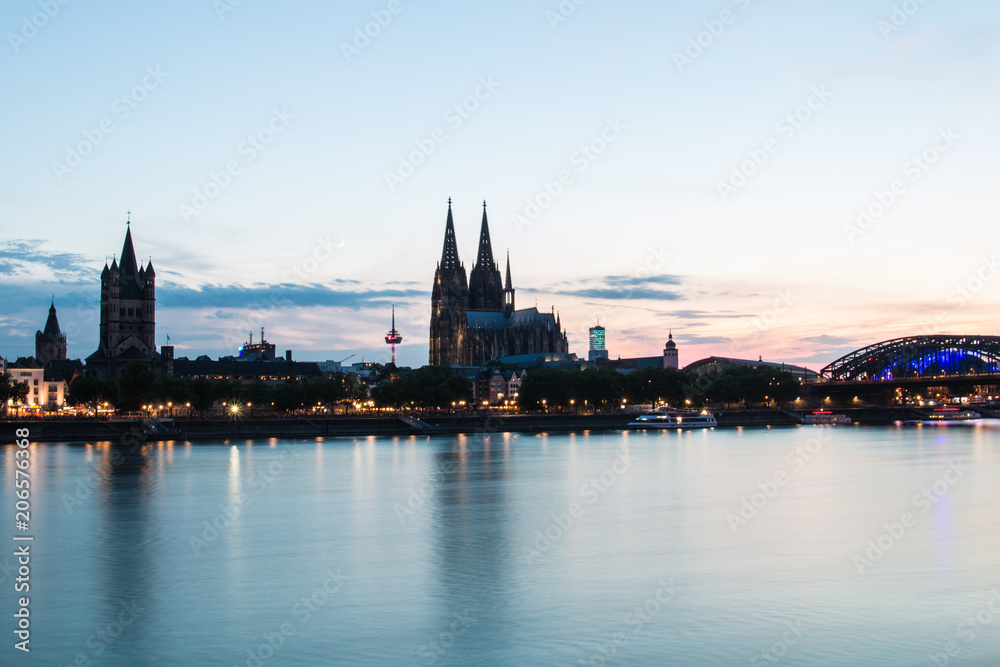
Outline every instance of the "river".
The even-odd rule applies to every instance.
[[[239,441],[144,444],[36,444],[31,446],[30,655],[13,648],[16,563],[13,545],[0,558],[7,643],[0,663],[52,665],[633,665],[1000,665],[1000,423],[987,420],[974,424],[882,427],[801,427],[663,432],[613,432]],[[10,534],[14,536],[14,444],[4,448],[2,486]]]

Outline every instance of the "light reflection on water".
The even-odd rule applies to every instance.
[[[965,664],[1000,664],[1000,620],[982,623],[1000,583],[996,509],[1000,503],[1000,425],[986,420],[977,426],[796,428],[647,432],[242,441],[151,444],[135,451],[105,443],[33,445],[32,655],[30,664],[70,664],[81,656],[95,664],[303,665],[308,664],[751,664],[833,664],[922,665],[954,641]],[[13,447],[2,455],[4,498],[13,498]],[[14,610],[11,572],[5,568],[5,605]],[[975,634],[959,624],[981,613]]]

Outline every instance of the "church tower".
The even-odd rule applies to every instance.
[[[504,289],[500,272],[494,260],[486,210],[486,204],[484,200],[482,222],[477,260],[471,272],[469,279],[469,309],[484,311],[504,311]]]
[[[53,300],[50,306],[48,317],[43,331],[36,331],[35,357],[40,367],[45,367],[50,361],[67,359],[67,339],[60,329]]]
[[[505,315],[509,318],[515,310],[515,291],[512,285],[509,254],[509,249],[507,253],[506,275],[503,294],[504,296],[504,305],[503,310]]]
[[[465,312],[469,306],[470,294],[466,272],[459,259],[450,197],[449,199],[446,226],[442,254],[435,273],[432,295],[429,348],[429,364],[434,365],[460,365],[464,363],[463,354],[465,344],[466,318]]]
[[[153,362],[159,359],[155,344],[155,273],[151,261],[143,268],[137,261],[131,234],[129,221],[120,259],[113,260],[110,267],[106,265],[101,275],[101,301],[99,349],[87,358],[88,369],[94,369],[102,379],[113,379],[119,376],[127,363],[132,360]]]
[[[672,338],[672,330],[668,335],[668,341],[666,342],[663,354],[663,368],[679,369],[679,361],[677,347]]]

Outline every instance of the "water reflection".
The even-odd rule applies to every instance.
[[[151,504],[154,493],[153,471],[156,448],[152,445],[116,442],[106,444],[97,451],[100,486],[98,497],[98,544],[94,554],[103,600],[95,619],[98,639],[90,641],[88,647],[103,654],[102,647],[111,655],[119,654],[130,649],[142,652],[148,641],[146,613],[156,603],[158,555],[153,544],[157,528]]]
[[[508,524],[512,514],[508,499],[510,473],[505,458],[498,461],[495,451],[505,440],[504,434],[478,434],[459,438],[450,445],[443,446],[434,454],[434,467],[442,472],[434,498],[434,524],[437,534],[434,545],[436,582],[435,591],[436,620],[441,632],[455,634],[455,641],[469,644],[501,642],[513,621],[509,614],[511,585],[512,541]]]

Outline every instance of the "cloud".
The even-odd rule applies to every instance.
[[[28,274],[33,267],[44,267],[61,276],[75,275],[81,279],[89,278],[95,275],[92,259],[76,253],[52,252],[39,249],[46,241],[31,239],[13,239],[0,242],[0,275],[12,276]]]
[[[684,310],[676,310],[660,313],[659,316],[671,319],[682,319],[691,320],[706,319],[729,318],[742,318],[746,315],[737,314],[727,310],[719,311],[710,311],[686,309]],[[689,324],[688,326],[694,326],[694,324]]]
[[[855,339],[824,334],[820,335],[802,338],[800,340],[807,343],[812,343],[825,346],[841,346],[850,345],[855,343]]]
[[[660,275],[644,277],[619,275],[610,275],[582,279],[578,281],[560,281],[547,287],[535,288],[523,288],[521,292],[559,295],[589,299],[600,299],[606,301],[637,300],[662,300],[673,301],[685,298],[679,292],[661,289],[661,285],[681,285],[682,281],[681,277],[670,275]]]
[[[821,368],[831,363],[834,359],[829,354],[823,353],[818,353],[810,355],[797,357],[797,363],[803,365],[808,365],[810,364],[819,366]]]
[[[631,300],[636,299],[665,300],[672,301],[682,299],[682,295],[674,292],[649,288],[617,289],[610,287],[596,287],[592,288],[584,288],[573,290],[565,290],[557,291],[556,294],[586,298],[610,300]]]
[[[631,276],[608,276],[603,279],[605,283],[612,286],[633,286],[656,285],[679,285],[683,282],[680,277],[671,275],[658,275],[656,276],[643,277]]]
[[[171,284],[164,285],[157,290],[158,307],[195,309],[210,308],[217,312],[235,308],[267,308],[325,307],[353,309],[388,307],[394,300],[420,299],[429,300],[430,292],[426,290],[385,288],[361,290],[351,289],[339,289],[335,286],[316,284],[294,284],[286,283],[274,284],[256,283],[248,286],[232,285],[205,285],[195,288]],[[348,280],[335,280],[333,285],[359,285],[358,281]]]
[[[684,334],[676,337],[676,342],[680,345],[686,344],[691,345],[728,344],[732,342],[732,339],[720,336],[700,336],[696,334]]]

